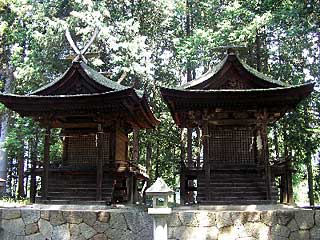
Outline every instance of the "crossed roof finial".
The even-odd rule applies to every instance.
[[[90,47],[97,36],[99,34],[100,30],[99,28],[95,28],[95,30],[91,38],[84,47],[84,48],[80,50],[77,46],[73,40],[71,36],[71,34],[68,28],[67,27],[65,35],[67,39],[70,44],[70,45],[77,55],[73,60],[73,62],[80,61],[82,60],[83,61],[86,63],[87,63],[87,59],[84,56],[89,48]]]
[[[221,46],[212,48],[215,50],[222,51],[220,50],[225,50],[228,55],[235,55],[237,51],[237,50],[241,49],[245,49],[247,48],[246,46],[236,45],[228,45],[224,46]]]

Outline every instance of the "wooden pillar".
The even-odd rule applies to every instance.
[[[188,168],[192,167],[192,128],[188,128],[187,131],[187,156]]]
[[[285,173],[286,174],[281,174],[280,179],[280,203],[287,203],[288,201],[288,190],[287,185],[288,187],[287,180],[287,174]]]
[[[258,113],[258,121],[257,140],[257,144],[259,160],[260,164],[263,164],[265,172],[265,178],[266,196],[267,200],[271,200],[271,187],[272,183],[271,178],[271,174],[269,162],[268,142],[267,135],[267,113],[265,108],[262,112]]]
[[[288,159],[286,163],[286,179],[287,179],[286,183],[287,195],[287,203],[289,204],[293,204],[294,202],[293,195],[293,191],[292,174],[292,164],[291,159]]]
[[[133,204],[136,204],[138,201],[138,197],[137,184],[138,184],[136,176],[133,176],[133,181],[132,186],[133,190],[133,194],[132,198],[133,196],[132,200]]]
[[[183,165],[182,164],[180,171],[180,203],[181,205],[185,205],[186,203],[186,184],[185,169]]]
[[[205,178],[205,182],[207,190],[206,195],[206,199],[209,200],[210,198],[210,168],[209,149],[209,137],[208,120],[206,115],[203,120],[202,125],[203,131],[202,129],[203,135],[203,156],[204,160]]]
[[[128,203],[133,204],[135,203],[135,176],[134,177],[133,173],[129,173],[128,182],[127,180],[128,192]]]
[[[68,142],[69,142],[67,137],[63,137],[62,144],[63,145],[62,148],[62,160],[63,164],[67,164],[68,160],[67,157],[68,159]]]
[[[102,190],[103,172],[103,167],[102,150],[103,146],[102,145],[102,140],[103,134],[101,126],[101,124],[99,124],[98,129],[98,131],[96,135],[96,139],[97,155],[97,159],[96,163],[97,167],[96,171],[96,199],[97,201],[101,201],[102,199]]]
[[[50,150],[51,132],[51,127],[49,124],[46,128],[44,146],[44,159],[43,166],[42,185],[42,193],[43,199],[47,199],[48,197],[48,191],[49,173],[50,155]]]
[[[135,128],[133,130],[133,146],[132,161],[134,162],[138,162],[139,156],[139,129]]]
[[[184,130],[182,127],[180,134],[180,173],[180,204],[183,205],[186,203],[186,183],[185,185],[186,178],[186,174],[185,155],[185,143],[184,134]]]

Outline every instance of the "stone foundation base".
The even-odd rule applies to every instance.
[[[172,240],[271,240],[311,240],[320,240],[320,210],[293,208],[286,208],[274,206],[245,206],[239,207],[226,206],[222,207],[176,208],[168,218],[168,237]],[[54,206],[45,206],[38,205],[33,207],[7,208],[0,209],[1,222],[0,235],[0,240],[84,240],[88,239],[97,240],[134,240],[152,240],[152,218],[142,209],[128,207],[120,209],[86,206],[73,207],[65,206],[58,208]]]
[[[80,210],[55,210],[41,209],[19,208],[13,208],[1,209],[1,224],[0,239],[3,240],[82,240],[90,239],[95,240],[107,240],[111,239],[128,240],[133,239],[152,240],[152,219],[147,213],[137,209],[120,209],[84,210],[82,205]]]
[[[278,208],[271,205],[262,207],[260,209],[238,210],[235,208],[227,211],[228,207],[207,209],[204,208],[199,210],[189,209],[174,210],[168,220],[169,239],[174,240],[225,240],[311,240],[320,240],[320,210],[316,210],[295,208]]]

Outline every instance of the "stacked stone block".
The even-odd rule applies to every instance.
[[[136,209],[111,209],[98,211],[94,210],[43,210],[23,208],[8,208],[0,210],[1,221],[0,236],[0,240],[118,240],[152,240],[152,218],[144,211]],[[168,237],[172,240],[286,240],[320,240],[320,210],[302,209],[292,209],[260,211],[229,211],[207,210],[181,210],[175,209],[168,219]]]
[[[16,209],[1,209],[1,224],[0,239],[3,240],[89,240],[100,240],[118,239],[128,240],[141,239],[152,240],[152,219],[147,213],[140,211],[73,211],[51,210],[39,210],[18,208]]]
[[[320,211],[300,209],[294,210],[281,210],[259,211],[208,211],[204,210],[182,211],[174,211],[168,220],[169,232],[169,239],[174,240],[262,240],[320,240]]]

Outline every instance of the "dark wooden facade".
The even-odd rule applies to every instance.
[[[180,186],[182,202],[186,204],[196,202],[203,204],[264,204],[275,203],[278,198],[277,190],[275,184],[275,176],[281,176],[281,202],[292,203],[292,192],[291,165],[290,161],[285,161],[280,164],[270,162],[268,153],[267,126],[275,122],[287,112],[293,109],[299,102],[310,94],[314,86],[313,83],[295,86],[290,86],[278,81],[275,81],[253,69],[240,60],[233,51],[229,51],[228,55],[217,65],[199,78],[174,89],[162,88],[161,93],[170,110],[177,125],[188,130],[187,156],[185,160],[181,162],[181,181]],[[193,154],[192,137],[196,132],[201,134],[201,142],[200,155]],[[197,196],[195,201],[194,192]]]
[[[128,159],[128,135],[133,129],[152,128],[159,123],[153,114],[144,95],[135,89],[123,86],[106,78],[81,61],[75,61],[62,77],[29,95],[0,95],[0,101],[9,108],[17,112],[22,116],[28,116],[39,122],[46,130],[44,145],[44,156],[42,164],[33,166],[31,170],[31,196],[34,200],[36,194],[36,176],[41,176],[41,190],[38,194],[38,199],[44,201],[70,203],[81,201],[124,202],[135,202],[137,195],[137,181],[144,181],[148,178],[143,167]],[[50,141],[52,128],[60,128],[63,147],[62,161],[58,164],[50,158]]]

